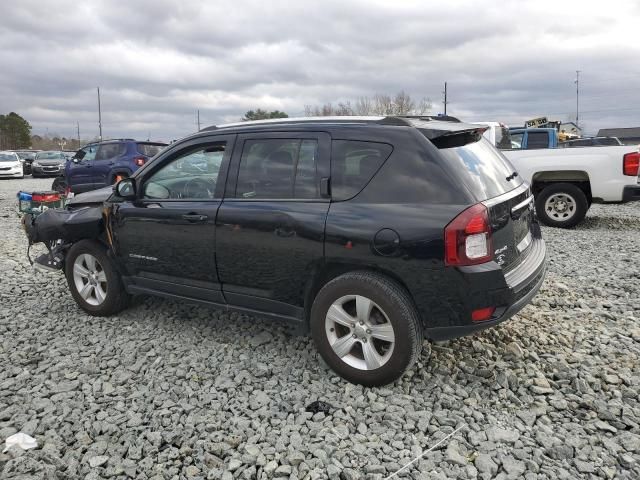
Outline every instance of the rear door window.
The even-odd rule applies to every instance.
[[[336,201],[346,200],[355,196],[366,186],[390,155],[393,149],[391,145],[383,143],[373,142],[341,140],[332,141],[331,167],[331,189],[332,199]]]
[[[317,164],[318,150],[318,142],[314,139],[254,139],[256,140],[245,140],[240,161],[236,192],[236,198],[256,199],[311,199],[318,198]]]
[[[446,148],[439,149],[445,161],[458,176],[467,188],[480,201],[495,197],[511,190],[520,185],[523,181],[520,176],[514,176],[515,169],[505,157],[489,143],[486,139],[482,138],[481,140],[458,147]]]
[[[124,144],[115,144],[104,144],[99,146],[98,151],[95,157],[95,161],[101,160],[105,160],[113,158],[124,154],[126,149]]]
[[[147,143],[137,143],[137,152],[148,157],[152,157],[154,156],[164,149],[164,145],[151,144]]]

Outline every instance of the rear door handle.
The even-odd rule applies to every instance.
[[[181,218],[192,223],[201,223],[205,222],[208,218],[209,217],[205,215],[195,214],[184,214]]]

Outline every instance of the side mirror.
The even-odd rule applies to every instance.
[[[120,197],[128,200],[136,198],[136,188],[135,181],[131,178],[126,178],[121,180],[116,184],[115,189],[116,194]]]

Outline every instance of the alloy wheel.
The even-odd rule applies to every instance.
[[[328,341],[335,354],[344,362],[354,368],[361,370],[374,370],[386,364],[392,356],[395,344],[395,334],[394,329],[387,315],[380,306],[367,297],[359,295],[347,295],[336,300],[328,309],[325,320],[325,328]]]
[[[104,270],[97,258],[90,254],[85,253],[78,256],[74,262],[73,267],[73,277],[76,289],[80,295],[89,305],[98,306],[102,304],[105,300],[107,295],[107,278]]]

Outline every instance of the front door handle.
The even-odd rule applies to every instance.
[[[184,214],[181,218],[192,223],[201,223],[205,222],[208,218],[209,217],[205,215],[195,214]]]

